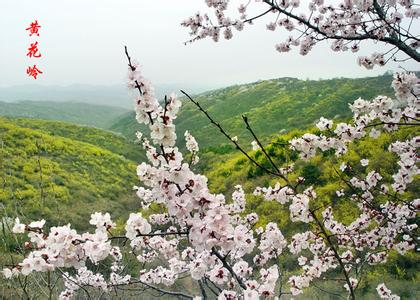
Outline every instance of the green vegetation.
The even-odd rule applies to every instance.
[[[92,128],[80,127],[59,122],[32,120],[0,118],[0,174],[1,180],[0,201],[4,215],[12,216],[19,215],[29,219],[47,219],[51,225],[71,223],[77,228],[86,228],[89,215],[95,211],[110,211],[116,218],[127,215],[129,211],[138,208],[137,201],[132,191],[132,186],[138,183],[135,175],[136,163],[123,155],[130,151],[135,152],[134,147],[120,137]],[[91,139],[91,143],[86,143],[87,139]]]
[[[84,103],[65,102],[33,101],[23,101],[12,103],[0,102],[0,116],[21,117],[39,119],[64,121],[84,125],[94,126],[100,128],[107,128],[114,122],[116,118],[126,113],[129,110],[119,107],[103,106]]]
[[[135,162],[143,161],[145,158],[144,152],[140,145],[137,145],[128,141],[123,136],[97,128],[85,126],[81,126],[64,122],[56,121],[41,120],[20,118],[12,118],[14,119],[9,119],[19,126],[22,127],[40,130],[53,136],[57,136],[91,144],[108,150],[112,152],[123,156]]]
[[[232,136],[237,136],[242,145],[248,145],[253,139],[246,130],[241,117],[244,114],[248,116],[252,127],[258,135],[269,141],[273,135],[282,132],[287,132],[296,128],[302,129],[311,126],[321,115],[328,118],[339,117],[343,118],[351,116],[348,104],[360,97],[370,99],[378,95],[394,95],[391,87],[392,75],[355,79],[349,79],[343,78],[327,80],[300,80],[292,78],[282,78],[241,85],[237,85],[201,94],[194,97]],[[176,120],[177,130],[180,141],[183,141],[184,130],[189,130],[196,138],[201,148],[217,147],[227,142],[217,129],[213,127],[197,108],[183,97],[183,106]],[[135,131],[143,128],[136,123],[133,112],[119,118],[109,129],[119,132],[131,139],[134,135]]]

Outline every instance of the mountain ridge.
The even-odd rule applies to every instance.
[[[391,87],[392,77],[389,73],[381,76],[351,79],[352,78],[340,78],[324,80],[302,80],[288,77],[258,81],[251,83],[231,86],[198,94],[193,97],[210,115],[228,131],[231,136],[238,136],[240,141],[248,144],[253,141],[242,120],[242,115],[247,115],[253,129],[258,135],[268,140],[280,132],[286,132],[292,129],[309,127],[322,116],[329,118],[338,117],[345,118],[350,117],[350,110],[347,105],[360,97],[370,99],[378,95],[393,96],[393,91]],[[176,121],[179,142],[183,139],[183,134],[187,129],[195,136],[201,148],[217,147],[226,144],[226,140],[218,131],[193,104],[183,97],[182,101],[183,105]],[[118,117],[115,123],[108,128],[114,131],[118,132],[130,139],[134,139],[136,130],[144,131],[148,129],[135,122],[134,111]]]
[[[100,128],[107,128],[117,118],[130,110],[119,107],[108,106],[76,102],[64,102],[42,101],[20,101],[18,102],[0,102],[0,115],[8,117],[23,117],[37,119],[64,121],[76,124],[92,126]]]
[[[127,109],[133,109],[133,102],[129,95],[129,92],[124,82],[120,84],[104,85],[78,84],[73,84],[64,86],[58,85],[50,85],[28,84],[4,87],[0,87],[0,101],[10,103],[21,101],[35,101],[39,102],[48,101],[63,103],[61,102],[81,102],[96,105],[112,106]],[[169,94],[175,90],[179,90],[181,87],[189,90],[194,93],[198,93],[216,87],[211,85],[205,85],[174,83],[172,84],[159,84],[155,85],[155,91],[157,99],[163,99],[165,94]]]

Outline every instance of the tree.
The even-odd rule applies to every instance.
[[[142,213],[131,213],[125,225],[125,235],[120,235],[109,213],[93,213],[89,222],[96,228],[94,233],[79,234],[69,225],[44,229],[44,220],[23,224],[17,218],[12,229],[15,234],[27,233],[30,241],[25,244],[23,261],[5,268],[2,273],[9,278],[21,278],[35,272],[59,271],[65,283],[65,289],[60,295],[61,300],[71,298],[79,290],[89,296],[93,288],[109,294],[128,287],[139,291],[150,290],[175,297],[191,299],[198,294],[200,298],[239,299],[280,298],[287,294],[298,295],[313,284],[330,280],[339,282],[342,289],[339,294],[352,299],[357,298],[357,290],[367,269],[384,262],[392,251],[404,255],[418,248],[418,230],[416,214],[420,206],[420,201],[408,191],[417,173],[419,137],[409,136],[401,141],[394,141],[388,148],[398,159],[391,180],[376,170],[349,176],[347,172],[352,166],[345,160],[335,172],[344,187],[335,193],[348,201],[358,210],[358,214],[351,223],[345,224],[334,218],[334,207],[318,200],[317,187],[305,182],[305,178],[292,176],[294,169],[292,164],[277,166],[244,116],[244,124],[254,138],[253,147],[262,152],[268,164],[261,164],[240,146],[236,138],[232,137],[187,93],[183,92],[222,134],[258,168],[277,179],[276,185],[256,188],[253,193],[267,201],[276,201],[289,208],[291,222],[296,223],[296,231],[287,239],[275,221],[256,229],[257,213],[245,214],[246,196],[241,186],[237,186],[231,197],[211,193],[207,185],[207,178],[192,171],[198,160],[198,144],[189,132],[185,132],[185,141],[189,156],[187,161],[175,145],[176,138],[174,121],[182,102],[174,95],[167,97],[161,105],[154,96],[153,90],[125,49],[128,62],[128,86],[138,92],[136,99],[136,120],[150,128],[150,139],[137,133],[149,160],[138,165],[137,173],[143,185],[135,188],[144,209],[153,206],[161,211],[147,217]],[[324,151],[335,153],[338,161],[353,143],[367,136],[375,138],[381,135],[381,129],[396,135],[403,127],[418,126],[417,114],[419,105],[418,78],[412,73],[395,74],[393,83],[396,99],[380,96],[370,101],[358,99],[350,107],[354,115],[352,122],[334,124],[332,120],[321,118],[317,124],[318,134],[306,134],[290,141],[290,150],[300,153],[300,159],[306,160]],[[305,29],[301,37],[312,42],[299,42],[305,53],[320,39],[336,39],[343,48],[345,38],[359,36],[359,41],[376,38],[382,33],[387,32],[380,41],[391,44],[413,59],[418,60],[410,30],[402,31],[397,22],[373,18],[367,23],[363,18],[382,11],[388,13],[390,7],[404,6],[406,15],[414,16],[416,12],[410,1],[372,1],[373,8],[365,5],[370,1],[348,1],[341,9],[343,16],[327,30],[329,22],[311,22],[316,15],[300,20]],[[241,28],[239,21],[230,21],[223,15],[229,1],[208,1],[208,5],[216,9],[219,27],[206,27],[210,22],[208,17],[199,15],[185,22],[199,38],[211,36],[217,40],[219,28],[225,28],[225,36],[229,38],[232,25]],[[297,1],[263,1],[269,8],[268,13],[274,11],[295,20],[289,5],[299,6]],[[321,9],[321,1],[315,1],[310,3],[328,20],[338,13],[338,9]],[[286,274],[281,262],[287,257],[292,258],[299,267],[292,274]],[[376,288],[381,299],[399,299],[383,283]],[[185,275],[190,278],[193,286],[189,291],[175,288]],[[342,34],[352,26],[349,15],[353,15],[358,21],[354,34]],[[360,161],[360,166],[367,167],[370,161],[366,158]],[[400,45],[392,39],[406,36]],[[240,6],[240,13],[245,13],[245,6]],[[249,24],[255,17],[242,21]],[[412,49],[404,51],[403,44]],[[366,33],[358,32],[365,27]]]
[[[222,31],[225,39],[232,39],[234,29],[241,31],[247,26],[253,24],[257,19],[268,18],[267,30],[274,31],[283,28],[292,33],[287,39],[274,47],[280,52],[288,52],[294,47],[300,47],[300,54],[307,55],[317,43],[328,40],[332,42],[331,47],[332,51],[347,51],[358,52],[362,44],[367,41],[379,42],[388,46],[383,53],[375,53],[368,57],[359,57],[358,63],[369,69],[377,65],[384,66],[390,59],[399,60],[412,59],[420,63],[420,55],[417,50],[420,45],[420,40],[413,30],[420,15],[420,7],[411,0],[354,0],[336,1],[312,0],[308,1],[292,0],[275,0],[249,1],[236,7],[240,15],[236,17],[228,15],[228,10],[231,0],[206,0],[207,5],[214,10],[214,19],[207,14],[199,13],[185,20],[182,25],[189,28],[192,39],[188,42],[192,42],[209,37],[215,41],[219,40]],[[252,5],[264,8],[262,13],[252,16],[247,16],[247,8]],[[398,58],[397,54],[401,54],[402,58]]]

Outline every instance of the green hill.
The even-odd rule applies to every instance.
[[[62,122],[21,119],[0,118],[0,199],[2,215],[14,216],[19,215],[29,219],[36,219],[45,218],[52,224],[65,224],[69,221],[78,228],[86,228],[89,215],[95,211],[110,211],[115,218],[126,216],[131,210],[138,208],[137,200],[132,191],[132,186],[139,183],[136,177],[136,164],[133,160],[137,157],[136,162],[141,161],[139,151],[136,146],[129,143],[122,137],[98,129],[73,125]]]
[[[84,103],[66,102],[34,101],[23,101],[11,103],[0,102],[0,116],[19,117],[39,119],[64,121],[77,124],[93,126],[101,128],[108,128],[113,122],[114,124],[116,118],[128,112],[128,110],[120,107],[103,106]]]
[[[49,135],[67,138],[77,141],[84,142],[106,149],[112,152],[123,156],[135,162],[139,162],[145,159],[144,151],[140,146],[130,142],[124,137],[122,135],[118,135],[113,132],[107,131],[93,127],[77,125],[65,122],[22,118],[6,118],[18,125],[18,126],[32,129],[41,130]]]
[[[391,84],[392,78],[391,74],[377,77],[350,79],[343,78],[327,80],[300,80],[292,78],[282,78],[241,85],[237,85],[201,94],[194,97],[232,136],[238,136],[241,143],[248,144],[253,140],[245,129],[241,116],[245,113],[249,118],[252,127],[258,135],[269,140],[271,135],[297,128],[306,128],[311,125],[322,116],[331,118],[336,117],[350,117],[349,103],[360,97],[369,99],[378,95],[392,95]],[[188,129],[196,138],[201,148],[215,147],[225,143],[225,139],[218,132],[192,103],[183,98],[183,106],[176,121],[179,138]],[[119,118],[109,129],[119,132],[132,139],[135,131],[142,128],[136,123],[133,112]]]

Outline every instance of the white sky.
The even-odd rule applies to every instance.
[[[125,83],[126,63],[122,46],[128,45],[132,57],[136,57],[143,67],[143,74],[156,83],[184,83],[204,85],[226,85],[287,76],[316,79],[320,78],[373,76],[398,67],[395,63],[370,71],[363,69],[356,64],[356,54],[348,53],[337,54],[330,51],[327,44],[318,46],[306,57],[299,56],[296,48],[292,53],[280,54],[274,50],[275,43],[280,42],[289,34],[282,31],[270,32],[264,29],[270,19],[260,20],[252,27],[235,35],[234,39],[217,43],[207,40],[184,46],[183,42],[189,38],[187,29],[180,26],[182,20],[200,10],[207,9],[203,0],[24,0],[0,0],[0,86],[18,85],[32,83],[49,85],[92,84],[104,85],[113,84],[121,84]],[[30,42],[38,40],[42,59],[28,59],[26,55]],[[25,29],[36,18],[42,27],[39,38],[29,37]],[[44,73],[37,80],[27,77],[25,69],[35,62]],[[376,47],[363,48],[359,55],[369,55]],[[404,65],[409,69],[419,68],[415,63]]]

